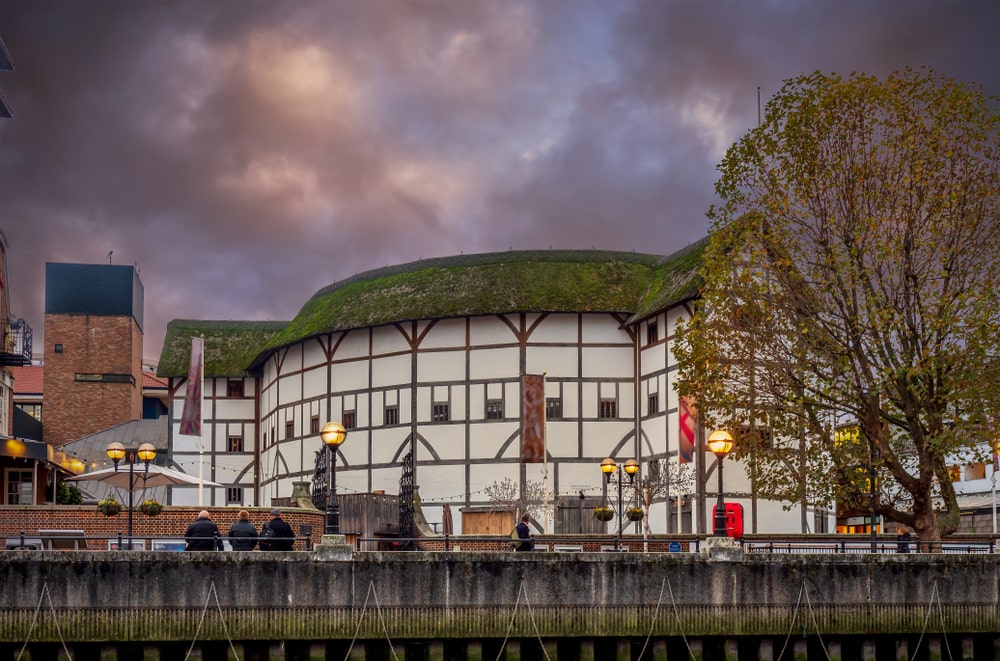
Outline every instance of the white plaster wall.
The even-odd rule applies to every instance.
[[[383,326],[372,329],[372,355],[377,356],[402,352],[410,352],[410,347],[405,336],[394,326]]]
[[[470,424],[469,429],[469,458],[475,460],[492,460],[501,450],[504,443],[519,431],[519,422],[483,421]],[[519,441],[515,440],[514,444],[516,448],[515,453],[519,452]]]
[[[583,315],[582,336],[584,344],[611,343],[619,343],[624,342],[631,345],[632,341],[624,331],[620,330],[621,322],[610,315],[602,314]]]
[[[578,336],[578,328],[579,318],[577,314],[561,313],[550,313],[541,320],[532,331],[528,339],[529,343],[538,344],[542,343],[551,344],[576,344]],[[533,315],[532,321],[537,320],[537,315]]]
[[[334,359],[339,360],[367,358],[369,355],[369,335],[368,330],[362,330],[349,331],[336,348]]]
[[[460,349],[455,351],[437,351],[418,354],[417,366],[418,382],[465,381],[465,373],[466,353]]]
[[[519,351],[517,347],[473,349],[469,354],[470,379],[516,378],[520,376],[519,367]]]
[[[466,319],[446,319],[440,320],[433,324],[421,342],[420,348],[429,350],[441,348],[448,348],[465,345]]]
[[[526,373],[546,373],[547,378],[577,378],[580,373],[580,351],[575,347],[561,347],[535,346],[529,345],[526,349]]]
[[[302,400],[302,386],[300,373],[293,373],[286,376],[282,376],[277,385],[278,398],[280,406],[288,406]]]
[[[470,324],[470,346],[477,346],[516,343],[516,338],[510,327],[500,318],[496,316],[475,317]],[[516,316],[514,322],[516,328]]]
[[[379,357],[375,357],[372,362],[372,386],[376,388],[382,388],[392,385],[407,383],[410,381],[410,374],[412,357],[408,354]]]
[[[584,378],[606,378],[631,379],[634,373],[633,358],[633,350],[631,345],[617,347],[588,347],[584,349],[582,356],[582,374]]]

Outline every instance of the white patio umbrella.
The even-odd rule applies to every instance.
[[[127,466],[111,467],[67,478],[67,481],[92,481],[128,491],[128,548],[132,549],[133,495],[135,490],[172,486],[194,486],[221,487],[222,485],[212,481],[201,480],[196,476],[153,464],[149,464],[145,467],[135,468],[134,463]]]
[[[67,478],[67,481],[98,481],[120,489],[133,490],[176,485],[185,486],[196,486],[200,484],[207,487],[219,487],[223,485],[207,480],[199,480],[198,475],[192,475],[150,463],[147,470],[138,466],[134,471],[131,486],[128,467],[121,467],[117,470],[113,467],[98,470]]]

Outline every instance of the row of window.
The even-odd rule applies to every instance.
[[[603,419],[617,419],[617,401],[613,399],[601,399],[599,403],[598,418]],[[486,404],[485,418],[489,420],[504,419],[503,400],[488,400]],[[432,422],[450,422],[450,403],[435,403],[432,407]],[[546,417],[550,420],[562,419],[562,401],[558,398],[546,398]],[[384,408],[384,426],[399,425],[399,409],[396,404]],[[244,452],[243,436],[229,436],[227,446],[228,452]],[[342,423],[345,429],[355,429],[357,425],[356,411],[345,411],[342,416]],[[656,413],[659,409],[659,398],[656,393],[648,397],[649,414]],[[284,438],[287,440],[295,437],[295,428],[294,421],[290,420],[285,422]],[[313,416],[310,420],[310,434],[315,435],[320,433],[320,420],[318,416]],[[263,447],[268,447],[266,432]]]

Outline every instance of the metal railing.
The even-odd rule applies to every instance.
[[[130,543],[128,537],[120,533],[114,536],[87,536],[81,531],[43,531],[37,534],[22,532],[15,536],[6,536],[5,550],[37,550],[41,551],[86,550],[181,551],[185,551],[186,543],[183,536],[133,536]],[[291,540],[295,551],[313,551],[313,545],[311,536],[297,536],[292,538],[282,537],[270,537],[267,541],[284,541]],[[216,538],[222,542],[225,550],[232,550],[232,539],[245,539],[226,536]]]

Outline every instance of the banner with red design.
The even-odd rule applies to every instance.
[[[682,397],[679,404],[679,427],[678,460],[679,464],[689,463],[693,461],[695,444],[697,420],[697,411],[693,403]]]

